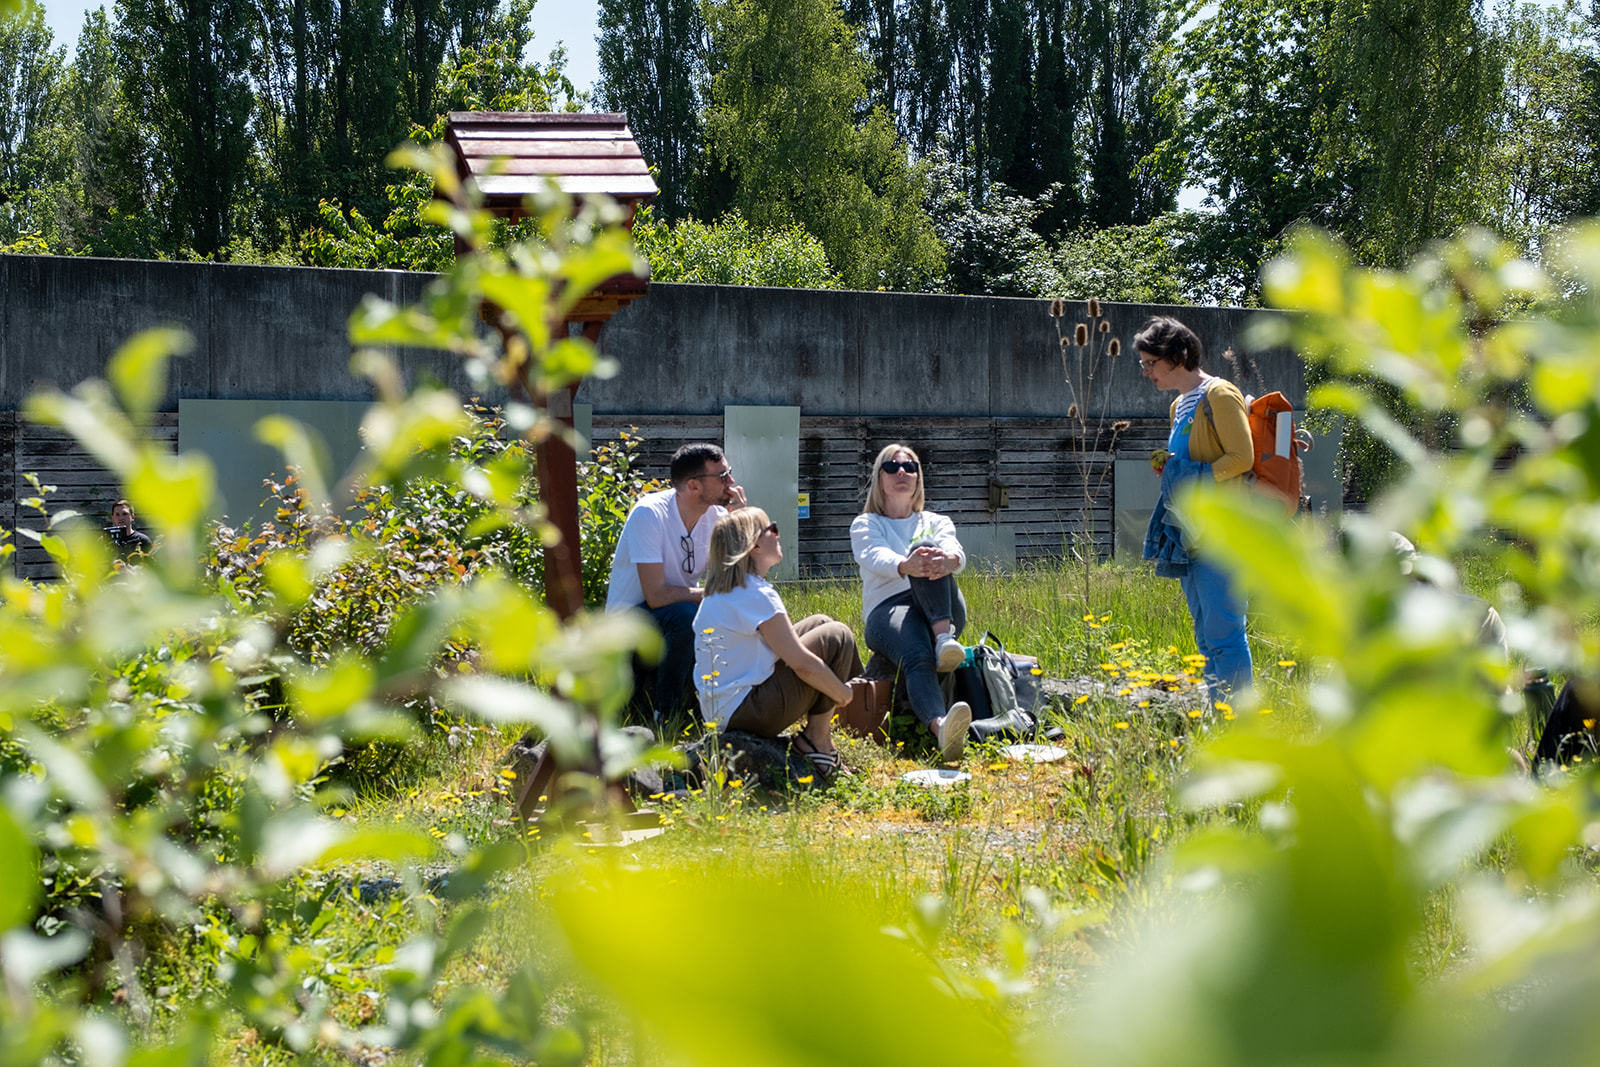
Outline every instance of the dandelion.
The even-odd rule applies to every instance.
[[[797,783],[808,785],[814,781],[814,777],[811,775],[807,775],[797,778]]]
[[[1107,613],[1100,616],[1098,620],[1102,623],[1108,621],[1111,617],[1111,613]]]
[[[704,629],[703,628],[702,633],[707,635],[712,634],[716,631],[714,627],[708,627]]]
[[[1102,319],[1099,323],[1097,328],[1099,333],[1109,333],[1111,328],[1109,320]]]
[[[1120,650],[1126,646],[1126,641],[1121,641],[1108,646],[1108,650],[1114,652]]]
[[[516,780],[518,776],[515,770],[507,768],[499,771],[499,776],[504,779],[510,781]]]
[[[1177,739],[1169,740],[1169,747],[1170,747],[1175,749],[1179,747],[1179,742]]]
[[[1120,356],[1121,348],[1121,343],[1119,338],[1113,338],[1108,342],[1107,351],[1107,355],[1111,357],[1116,357]]]
[[[1273,709],[1269,707],[1264,707],[1259,710],[1259,715],[1270,715],[1273,713]]]
[[[1293,667],[1297,665],[1296,661],[1292,659],[1282,659],[1276,662],[1279,667],[1288,668]]]
[[[1053,319],[1061,319],[1064,315],[1064,301],[1060,298],[1056,298],[1051,301],[1049,313]]]
[[[1116,664],[1114,663],[1104,662],[1099,665],[1101,669],[1110,672],[1116,670]]]
[[[1132,694],[1132,689],[1128,687],[1125,687],[1117,691],[1117,696],[1127,696]]]
[[[1095,617],[1093,613],[1083,615],[1081,621],[1088,622],[1093,621]]]
[[[1088,694],[1084,694],[1077,697],[1074,702],[1077,705],[1081,705],[1088,702],[1090,698]]]
[[[1137,703],[1137,707],[1144,709],[1148,709],[1151,705],[1151,700],[1143,700]]]
[[[1101,305],[1099,299],[1095,297],[1090,297],[1087,302],[1087,309],[1088,315],[1092,318],[1101,318]]]
[[[1042,668],[1036,666],[1030,669],[1030,673],[1035,676],[1039,676],[1043,674]]]
[[[1223,711],[1223,716],[1226,721],[1233,721],[1236,717],[1234,712],[1230,709]]]
[[[1593,730],[1597,720],[1595,719],[1586,719],[1582,720],[1584,728],[1587,730]]]
[[[1218,701],[1215,705],[1218,711],[1226,713],[1233,710],[1231,705],[1226,702]]]
[[[1194,709],[1188,712],[1188,716],[1192,719],[1199,719],[1202,717],[1203,713],[1202,709]]]
[[[1089,340],[1089,330],[1087,324],[1083,323],[1079,323],[1075,326],[1074,333],[1074,342],[1077,347],[1083,347],[1087,345]]]
[[[1129,729],[1130,725],[1128,721],[1118,721],[1114,723],[1114,728],[1124,730]]]

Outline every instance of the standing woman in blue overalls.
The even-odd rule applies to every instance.
[[[1197,478],[1223,482],[1247,473],[1254,464],[1252,440],[1244,398],[1235,384],[1200,370],[1204,347],[1195,333],[1173,317],[1152,317],[1133,339],[1143,375],[1159,390],[1179,393],[1171,406],[1168,454],[1161,472],[1160,493],[1145,537],[1143,556],[1155,562],[1157,576],[1178,578],[1192,618],[1198,650],[1206,659],[1204,674],[1213,703],[1228,692],[1241,692],[1252,684],[1252,660],[1246,636],[1244,604],[1228,575],[1214,564],[1191,555],[1181,522],[1170,506],[1182,485]]]

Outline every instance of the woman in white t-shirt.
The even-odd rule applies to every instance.
[[[846,680],[860,673],[861,665],[851,628],[824,615],[812,615],[792,625],[779,595],[764,577],[782,557],[778,527],[760,508],[746,507],[720,520],[713,529],[704,579],[704,597],[695,617],[696,683],[705,720],[720,727],[774,738],[794,722],[805,722],[793,742],[825,779],[839,770],[839,758],[831,734],[833,714],[852,699]]]
[[[874,462],[864,512],[851,523],[852,550],[862,575],[866,642],[871,650],[895,663],[906,680],[907,697],[917,718],[934,734],[941,758],[948,763],[960,757],[971,721],[971,707],[962,700],[946,708],[937,673],[952,671],[964,661],[967,651],[958,639],[966,620],[966,607],[954,577],[965,567],[966,557],[951,521],[943,515],[924,510],[925,492],[917,453],[903,443],[884,447]]]

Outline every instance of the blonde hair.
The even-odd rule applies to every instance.
[[[772,521],[761,508],[748,506],[731,513],[717,522],[712,531],[703,588],[706,596],[727,593],[745,584],[746,577],[755,571],[753,552],[760,537]]]
[[[924,511],[925,499],[924,481],[921,470],[921,462],[915,451],[904,443],[895,443],[884,447],[878,454],[873,463],[864,509],[866,513],[885,514],[885,494],[882,488],[881,476],[883,464],[900,452],[908,453],[911,459],[919,464],[912,501],[912,513]]]

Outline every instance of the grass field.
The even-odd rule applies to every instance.
[[[992,1009],[1013,1022],[1044,990],[1057,995],[1125,934],[1133,903],[1144,902],[1147,869],[1167,849],[1208,819],[1252,817],[1243,810],[1200,816],[1173,807],[1173,787],[1195,742],[1241,716],[1273,716],[1288,729],[1305,728],[1302,675],[1293,653],[1265,634],[1253,634],[1260,697],[1214,712],[1191,687],[1198,672],[1188,618],[1176,584],[1135,568],[1067,565],[963,577],[971,635],[992,629],[1013,650],[1038,655],[1046,676],[1074,681],[1082,695],[1052,703],[1045,716],[1064,731],[1065,760],[1037,765],[1009,762],[995,746],[970,746],[961,763],[971,783],[931,790],[900,778],[926,760],[862,740],[843,738],[840,748],[854,773],[827,789],[771,794],[739,781],[663,801],[665,833],[619,847],[596,847],[587,833],[565,838],[515,822],[502,758],[511,736],[480,726],[437,737],[403,765],[402,777],[353,795],[341,817],[371,824],[399,820],[420,826],[446,843],[522,839],[530,853],[523,872],[488,897],[489,934],[453,971],[460,988],[499,988],[532,960],[555,999],[556,1014],[584,1024],[596,1061],[634,1062],[636,1040],[591,995],[569,981],[546,922],[554,885],[590,852],[710,881],[729,870],[777,884],[841,890],[883,926],[919,930],[928,953],[959,975],[1010,974]],[[374,957],[387,957],[417,923],[434,921],[434,908],[420,886],[365,900],[344,892],[329,896],[319,930],[331,958],[361,957],[344,938],[364,943]],[[792,584],[781,589],[793,618],[824,611],[860,628],[858,583],[834,580]],[[336,1011],[357,1021],[376,1009],[364,983],[352,980],[350,996],[335,996]],[[667,980],[676,962],[642,960]],[[181,989],[181,974],[151,984]],[[1029,951],[1018,955],[1018,930],[1027,932]],[[382,871],[350,876],[381,880]]]

